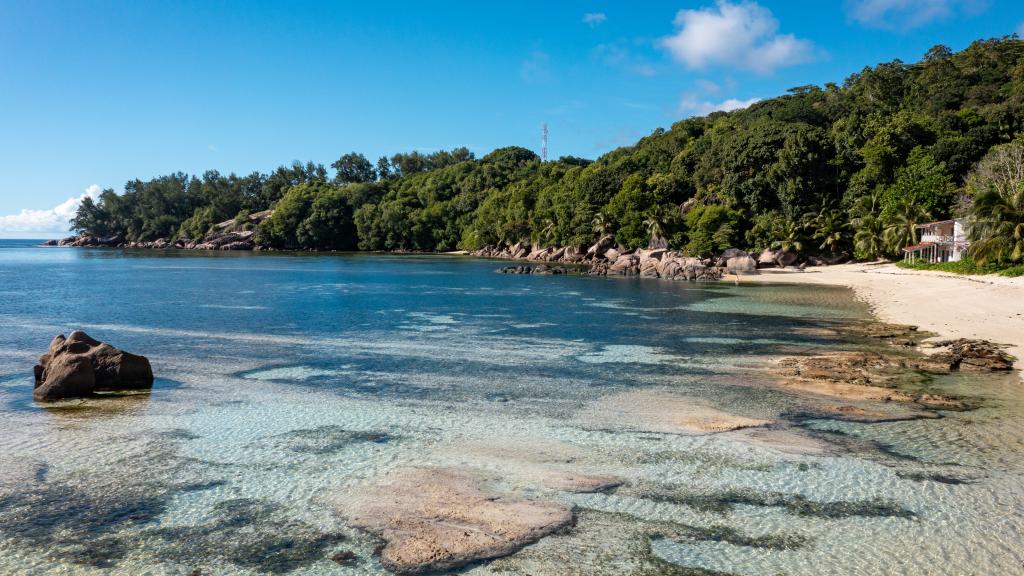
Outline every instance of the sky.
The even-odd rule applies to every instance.
[[[177,1],[117,2],[0,0],[0,239],[62,236],[81,199],[109,187],[121,192],[126,181],[176,172],[199,174],[209,169],[246,174],[301,160],[329,164],[343,154],[355,150],[372,159],[402,151],[429,151],[465,146],[480,156],[499,146],[519,145],[540,152],[542,124],[549,125],[549,157],[571,155],[592,158],[686,117],[742,107],[797,86],[840,81],[866,66],[897,59],[913,63],[936,43],[960,50],[976,39],[1024,33],[1024,3],[1020,0],[852,0],[822,1],[722,0],[618,2],[345,2]]]

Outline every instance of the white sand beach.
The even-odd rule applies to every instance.
[[[1008,352],[1024,360],[1024,277],[1010,278],[995,275],[969,276],[938,272],[902,269],[893,264],[865,264],[861,263],[799,270],[762,270],[760,274],[741,277],[741,282],[775,282],[840,285],[851,287],[860,299],[868,303],[882,321],[915,325],[946,338],[979,338],[1008,345]]]

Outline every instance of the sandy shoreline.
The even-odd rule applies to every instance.
[[[883,321],[915,325],[946,338],[979,338],[1010,346],[1007,351],[1019,359],[1024,359],[1024,277],[1010,278],[995,275],[981,276],[965,276],[946,273],[903,269],[891,264],[846,264],[805,270],[762,270],[760,274],[742,277],[740,282],[819,284],[848,286],[854,290],[858,297],[868,303],[876,315]]]

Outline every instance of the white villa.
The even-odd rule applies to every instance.
[[[915,225],[915,228],[920,231],[920,242],[916,245],[903,248],[904,258],[912,262],[919,260],[932,263],[943,262],[957,262],[966,254],[969,245],[966,236],[964,219],[954,219]]]

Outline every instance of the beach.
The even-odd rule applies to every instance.
[[[939,272],[904,269],[890,263],[883,264],[857,263],[799,270],[794,269],[762,270],[760,274],[741,277],[740,283],[758,282],[848,286],[854,290],[858,298],[867,303],[878,318],[887,322],[915,325],[921,329],[936,333],[940,338],[977,338],[1007,345],[1007,351],[1019,359],[1024,357],[1024,277],[1010,278],[996,275],[970,276]]]

